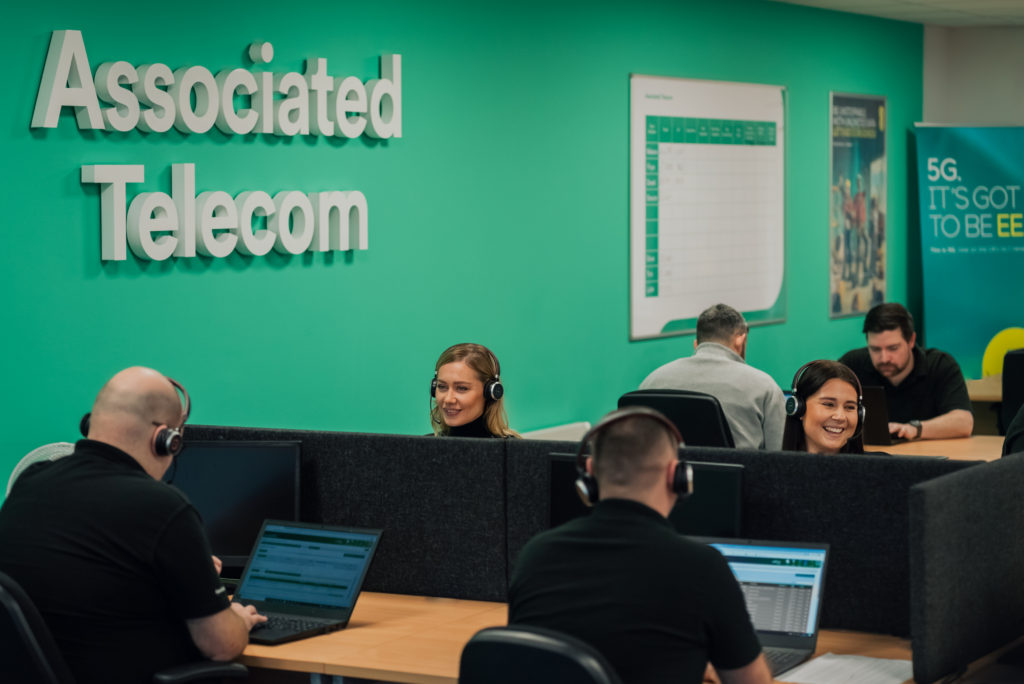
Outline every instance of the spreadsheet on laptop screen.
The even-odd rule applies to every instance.
[[[348,607],[353,605],[377,540],[377,534],[328,530],[268,523],[255,549],[246,575],[238,593],[248,600],[266,601],[273,600],[310,605]]]
[[[815,630],[818,605],[821,598],[826,551],[822,549],[791,547],[781,547],[736,545],[716,542],[712,544],[726,559],[742,589],[750,617],[757,631],[811,636]]]

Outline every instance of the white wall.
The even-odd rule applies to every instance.
[[[1024,125],[1024,27],[955,28],[926,25],[924,34],[923,101],[924,121],[931,123],[994,125]]]

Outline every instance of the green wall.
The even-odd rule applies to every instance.
[[[193,422],[402,433],[427,432],[427,388],[437,354],[450,343],[471,340],[491,345],[502,361],[512,424],[521,431],[600,416],[656,366],[692,350],[692,336],[637,342],[628,341],[628,93],[630,73],[768,83],[787,87],[787,322],[752,331],[748,359],[787,386],[796,367],[812,357],[833,357],[862,342],[859,318],[829,321],[827,265],[828,173],[828,100],[830,90],[886,95],[889,113],[889,299],[907,297],[907,129],[922,113],[922,27],[757,0],[469,3],[379,2],[375,3],[177,2],[150,9],[120,0],[100,4],[59,1],[11,8],[0,30],[8,62],[0,128],[6,212],[0,266],[5,296],[0,474],[39,443],[76,439],[78,420],[103,381],[127,364],[151,365],[182,381],[194,396]],[[331,74],[375,78],[381,52],[402,53],[403,138],[384,141],[244,136],[81,132],[66,113],[57,129],[30,130],[29,124],[51,30],[81,29],[93,69],[103,61],[162,62],[171,66],[248,67],[242,52],[256,39],[275,46],[274,71],[302,70],[306,56],[327,57]],[[362,190],[369,203],[369,251],[343,255],[201,258],[162,262],[100,262],[98,193],[78,180],[82,164],[145,164],[146,183],[133,189],[169,191],[171,163],[195,162],[198,190]]]

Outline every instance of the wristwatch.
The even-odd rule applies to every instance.
[[[914,439],[920,439],[922,435],[923,429],[922,422],[917,419],[912,419],[907,424],[917,429]]]

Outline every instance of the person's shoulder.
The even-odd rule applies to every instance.
[[[668,362],[660,366],[651,372],[639,385],[639,389],[668,389],[673,380],[677,380],[676,375],[681,369],[683,369],[692,357],[683,357]],[[659,384],[667,382],[669,384]]]
[[[860,347],[851,350],[842,355],[839,359],[839,362],[851,367],[861,364],[870,360],[869,353],[867,347]]]
[[[936,348],[927,348],[922,350],[924,357],[929,365],[935,366],[942,365],[954,365],[959,368],[959,365],[953,356],[949,353]]]
[[[118,484],[121,496],[133,506],[137,506],[149,511],[162,511],[170,514],[192,505],[183,492],[170,484],[146,476],[127,478]]]
[[[781,394],[781,390],[775,380],[767,372],[748,363],[737,364],[741,368],[746,369],[737,372],[745,373],[751,378],[762,384],[767,388],[777,391]]]
[[[662,553],[668,566],[679,568],[684,567],[693,575],[710,578],[715,578],[720,574],[724,576],[732,574],[720,552],[705,542],[675,532],[671,540],[667,539],[662,547]]]
[[[558,527],[541,532],[530,538],[522,548],[515,560],[513,578],[521,578],[539,564],[543,565],[546,559],[553,554],[558,554],[563,546],[564,539],[568,531],[567,527],[572,526],[575,521],[571,521]]]

